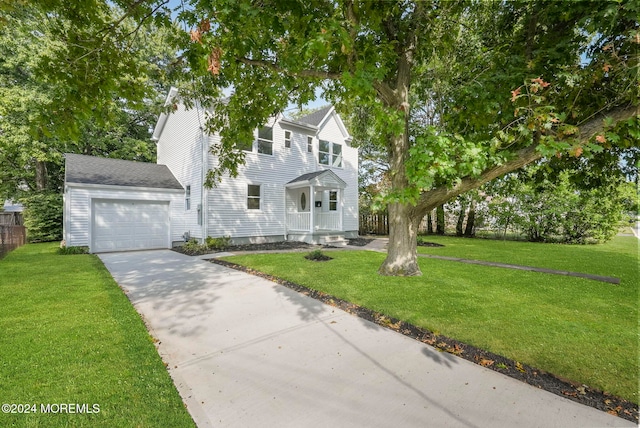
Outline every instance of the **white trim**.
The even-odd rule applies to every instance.
[[[169,115],[163,111],[160,116],[157,122],[152,135],[151,139],[157,143],[161,136],[163,131]],[[164,108],[171,104],[178,93],[178,89],[174,87],[171,87],[164,104]]]
[[[140,187],[129,186],[113,185],[94,184],[82,183],[69,183],[68,181],[67,186],[72,187],[79,188],[98,189],[111,190],[138,191],[151,192],[168,193],[166,192],[175,193],[180,193],[184,194],[185,189],[160,188]]]

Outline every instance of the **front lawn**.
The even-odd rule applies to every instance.
[[[141,319],[99,259],[92,255],[58,255],[54,244],[30,244],[13,251],[0,261],[0,400],[4,404],[16,404],[13,409],[4,407],[0,417],[0,426],[149,427],[167,426],[176,427],[194,427],[193,423]],[[31,413],[5,413],[6,409]]]
[[[620,286],[586,279],[423,258],[419,262],[424,276],[411,278],[381,277],[376,272],[384,258],[384,254],[364,251],[337,251],[329,253],[334,259],[328,262],[307,261],[300,253],[278,254],[253,254],[226,258],[231,261],[329,294],[441,334],[586,385],[606,391],[638,403],[638,267],[637,238],[618,237],[608,244],[594,246],[574,246],[428,237],[429,241],[443,243],[445,247],[419,249],[426,252],[443,255],[590,273],[621,278]]]

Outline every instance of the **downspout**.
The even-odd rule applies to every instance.
[[[201,234],[203,242],[206,242],[207,234],[208,228],[207,230],[208,216],[207,193],[205,190],[204,182],[208,166],[208,148],[205,142],[207,140],[202,127],[200,127],[201,135],[200,139],[201,145],[202,161],[200,187],[201,199],[200,197],[201,205],[200,215],[201,217]]]

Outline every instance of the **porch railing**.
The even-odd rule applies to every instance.
[[[310,231],[310,212],[299,212],[297,213],[287,213],[287,229],[297,231]]]
[[[315,225],[317,229],[324,230],[333,230],[337,231],[341,229],[340,215],[336,212],[322,212],[316,214],[316,218]]]
[[[341,226],[340,215],[335,212],[322,212],[320,213],[315,213],[314,224],[314,228],[317,230],[324,230],[337,231],[341,230]],[[295,213],[287,213],[287,229],[293,231],[310,231],[311,220],[311,216],[310,212],[299,212]]]

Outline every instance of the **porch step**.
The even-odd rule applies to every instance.
[[[320,238],[320,244],[334,246],[346,246],[348,242],[347,241],[344,237],[343,235],[327,235]]]

